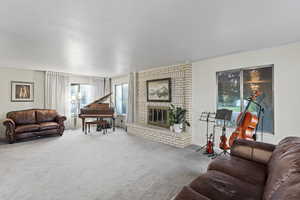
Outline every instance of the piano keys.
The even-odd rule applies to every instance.
[[[97,120],[108,118],[112,119],[112,127],[114,132],[115,130],[115,124],[114,109],[110,104],[112,103],[105,103],[112,93],[109,93],[103,97],[87,105],[83,108],[80,111],[79,118],[81,118],[82,122],[82,131],[85,132],[85,120],[88,118],[94,118]]]

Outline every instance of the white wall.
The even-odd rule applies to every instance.
[[[216,111],[216,93],[217,89],[216,80],[216,72],[226,70],[244,67],[249,67],[270,64],[274,64],[274,90],[275,134],[274,136],[269,134],[265,135],[264,142],[276,143],[283,138],[287,136],[300,136],[300,119],[299,115],[300,111],[300,83],[300,43],[295,43],[289,45],[236,54],[209,59],[193,63],[193,131],[193,143],[198,144],[205,144],[205,132],[204,125],[198,121],[201,111]],[[217,137],[217,145],[219,142],[219,137]],[[231,132],[228,131],[228,137]]]
[[[35,108],[44,108],[44,88],[45,76],[43,71],[24,70],[7,68],[0,68],[0,90],[1,94],[0,101],[0,138],[5,137],[5,130],[2,124],[3,119],[6,117],[6,113],[10,111],[26,109]],[[11,81],[17,81],[34,82],[34,102],[11,102]]]

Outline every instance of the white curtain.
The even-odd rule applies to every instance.
[[[128,104],[127,119],[127,123],[134,123],[135,121],[135,108],[136,102],[135,104],[136,98],[136,74],[135,72],[131,72],[129,75],[128,90]]]
[[[45,108],[48,109],[54,109],[61,115],[63,115],[67,117],[67,121],[65,123],[66,128],[70,128],[71,122],[70,124],[71,119],[70,102],[70,79],[68,75],[62,73],[56,72],[46,72],[45,83]]]
[[[94,77],[90,78],[90,83],[89,83],[92,87],[92,98],[95,100],[100,98],[104,96],[105,95],[104,92],[104,78],[103,78]]]

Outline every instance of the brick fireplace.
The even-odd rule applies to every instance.
[[[192,97],[192,69],[191,65],[185,65],[161,67],[143,71],[137,73],[136,88],[136,101],[135,122],[131,124],[127,124],[127,130],[129,134],[137,135],[155,141],[160,142],[177,147],[183,148],[191,144],[191,134],[189,128],[185,130],[185,132],[178,134],[170,131],[168,120],[168,107],[172,104],[186,109],[187,113],[186,118],[190,123],[192,119],[191,113]],[[146,84],[147,80],[160,79],[163,78],[171,78],[172,102],[148,102],[147,97]]]

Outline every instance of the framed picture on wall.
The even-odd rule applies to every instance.
[[[33,102],[34,100],[34,83],[32,82],[25,82],[15,81],[11,81],[11,101],[14,102]]]
[[[147,90],[147,101],[150,102],[171,102],[171,78],[163,78],[165,79],[161,79],[149,80],[146,82]]]

